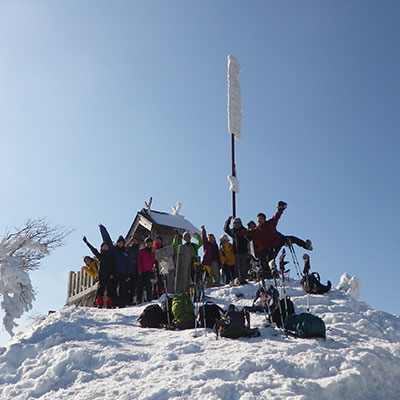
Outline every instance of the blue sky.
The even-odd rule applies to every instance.
[[[227,132],[226,97],[226,66],[228,53],[236,57],[241,66],[240,80],[243,112],[242,140],[236,142],[237,172],[241,184],[237,212],[246,222],[262,211],[271,216],[279,199],[289,203],[278,227],[282,233],[312,239],[311,267],[336,285],[345,271],[362,279],[361,299],[377,309],[399,314],[398,274],[399,194],[400,58],[397,40],[400,36],[400,4],[396,1],[301,1],[222,1],[89,1],[53,2],[3,1],[0,5],[0,84],[1,190],[2,228],[22,224],[27,218],[46,217],[55,224],[74,227],[66,245],[45,260],[41,270],[31,274],[38,295],[33,312],[42,315],[65,304],[68,270],[78,270],[87,251],[80,238],[85,235],[95,244],[100,244],[97,223],[105,223],[113,237],[126,234],[138,210],[151,195],[154,209],[167,212],[178,201],[184,203],[180,212],[198,226],[205,224],[208,230],[220,236],[225,218],[231,214],[231,198],[226,177],[230,172],[230,138]]]

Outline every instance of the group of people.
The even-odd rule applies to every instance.
[[[224,234],[220,236],[220,246],[212,233],[207,235],[205,226],[201,226],[201,236],[197,233],[192,234],[196,242],[191,242],[192,235],[188,232],[184,232],[182,236],[176,235],[173,240],[173,247],[177,250],[182,238],[184,243],[191,245],[191,280],[194,285],[198,282],[199,276],[205,276],[205,284],[209,287],[232,283],[243,284],[247,283],[248,273],[250,266],[249,257],[253,251],[262,269],[263,278],[272,279],[272,273],[269,267],[269,262],[276,258],[282,246],[294,244],[308,250],[312,250],[312,244],[310,240],[305,241],[295,236],[286,236],[277,231],[277,224],[287,205],[284,201],[280,201],[277,206],[277,211],[271,219],[267,220],[265,214],[261,213],[257,214],[257,224],[250,220],[247,230],[243,225],[241,219],[228,217],[224,225]],[[159,237],[154,240],[147,238],[140,250],[137,238],[131,237],[127,243],[121,235],[114,245],[104,225],[99,225],[103,241],[99,251],[90,244],[84,236],[83,240],[96,258],[85,256],[84,261],[86,265],[83,270],[90,275],[98,277],[99,282],[95,302],[98,307],[122,307],[142,302],[144,289],[148,301],[160,295],[166,286],[166,282],[161,280],[160,274],[155,256],[155,251],[163,246],[163,239]],[[198,251],[203,246],[204,255],[200,263]],[[105,290],[107,294],[104,302]]]
[[[98,279],[98,287],[95,300],[95,305],[101,309],[104,305],[108,308],[118,307],[122,308],[127,305],[131,305],[142,302],[143,296],[143,291],[146,290],[147,299],[151,301],[153,288],[152,280],[156,266],[155,249],[163,247],[162,238],[158,238],[153,242],[152,238],[147,238],[143,244],[143,248],[139,249],[139,240],[133,236],[126,242],[123,236],[119,236],[114,245],[107,230],[101,223],[99,226],[103,242],[98,250],[90,244],[84,235],[83,240],[92,252],[95,258],[85,256],[84,261],[85,265],[82,269],[91,276],[93,276]],[[104,301],[105,292],[107,293]]]
[[[240,282],[244,280],[248,271],[247,262],[250,242],[255,256],[259,261],[264,277],[268,279],[272,279],[272,272],[269,267],[269,262],[275,259],[283,246],[295,244],[309,251],[313,250],[312,243],[309,239],[305,241],[295,236],[288,236],[278,232],[276,228],[279,220],[287,206],[287,202],[279,201],[277,207],[277,211],[271,219],[267,220],[264,213],[257,214],[257,226],[252,220],[248,224],[248,230],[244,227],[240,218],[233,219],[233,229],[230,228],[230,223],[233,217],[229,217],[224,226],[224,231],[233,238],[234,245],[233,246],[236,257],[237,272]]]

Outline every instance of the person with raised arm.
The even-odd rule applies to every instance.
[[[94,255],[99,261],[99,279],[98,288],[96,294],[95,304],[98,308],[102,308],[104,305],[104,295],[106,290],[107,296],[105,302],[106,308],[111,308],[115,306],[116,301],[115,280],[115,260],[113,255],[109,249],[108,243],[103,242],[101,246],[99,251],[88,242],[86,237],[84,235],[83,240],[86,245],[87,245]]]

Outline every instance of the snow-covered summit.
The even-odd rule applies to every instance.
[[[298,339],[286,336],[278,329],[264,327],[264,314],[251,314],[251,325],[260,327],[261,337],[234,340],[226,339],[217,340],[211,330],[201,330],[200,337],[193,338],[193,330],[173,331],[140,328],[136,320],[145,306],[111,310],[77,307],[66,307],[36,322],[24,333],[16,335],[6,346],[0,349],[0,399],[82,400],[93,399],[227,399],[285,399],[308,400],[313,399],[396,400],[400,398],[400,317],[374,310],[338,289],[332,289],[328,294],[310,296],[311,312],[324,320],[327,327],[327,339]],[[253,283],[240,287],[221,287],[206,291],[212,300],[225,308],[232,302],[239,307],[250,305],[258,285]],[[294,303],[297,313],[305,311],[307,299],[297,280],[292,280],[287,291]]]

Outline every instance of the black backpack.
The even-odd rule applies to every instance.
[[[282,320],[283,320],[284,321],[287,316],[295,313],[294,306],[293,302],[291,301],[289,297],[286,297],[286,302],[285,299],[281,299],[280,302],[282,314],[282,319],[281,318],[279,307],[277,303],[275,304],[271,310],[271,318],[274,323],[280,328],[282,327]]]
[[[331,289],[331,283],[328,279],[327,284],[328,285],[324,285],[320,283],[320,275],[316,272],[311,273],[313,274],[305,274],[301,279],[300,283],[302,287],[306,292],[306,293],[313,294],[323,294],[327,292]]]
[[[220,319],[217,319],[215,323],[215,331],[218,338],[218,334],[222,337],[230,338],[249,337],[257,337],[261,335],[257,328],[250,329],[250,318],[249,313],[245,310],[239,311],[232,303],[226,312],[222,315]]]
[[[159,328],[166,324],[167,324],[167,314],[162,311],[161,307],[157,304],[153,304],[147,306],[140,315],[138,319],[141,327],[148,328]]]
[[[205,313],[206,327],[211,329],[214,328],[215,323],[218,318],[219,320],[224,313],[224,311],[222,308],[215,304],[211,302],[206,302],[204,305],[204,312],[203,309],[203,305],[199,305],[199,325],[204,328],[204,318],[203,313]]]

